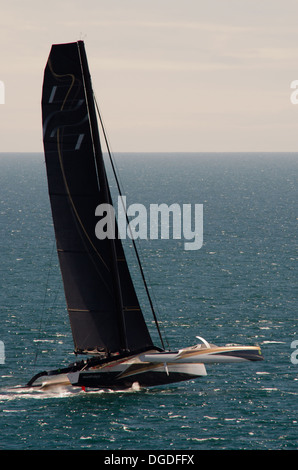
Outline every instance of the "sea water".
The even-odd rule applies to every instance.
[[[137,244],[166,345],[174,349],[197,344],[196,334],[219,346],[228,343],[261,345],[264,362],[236,364],[206,365],[208,376],[187,382],[141,390],[137,387],[127,391],[97,391],[69,390],[61,387],[43,392],[24,388],[28,380],[38,371],[64,366],[75,360],[72,340],[57,257],[47,187],[44,159],[41,154],[0,154],[1,261],[0,265],[1,317],[0,339],[3,351],[0,369],[0,449],[26,449],[183,450],[296,449],[298,441],[298,366],[295,362],[295,342],[298,338],[297,317],[297,202],[298,154],[243,153],[225,154],[118,154],[114,157],[127,203],[203,204],[204,212],[203,246],[197,251],[185,251],[184,241],[171,239],[139,240]],[[150,312],[140,289],[139,293],[154,342],[159,341]],[[136,288],[142,289],[135,273]]]

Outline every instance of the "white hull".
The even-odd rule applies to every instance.
[[[199,362],[204,364],[221,363],[234,363],[245,362],[253,360],[257,360],[262,358],[260,348],[256,346],[230,346],[218,347],[214,345],[208,345],[208,348],[204,345],[196,345],[196,346],[179,350],[176,352],[154,353],[146,353],[140,356],[140,360],[144,362],[151,362],[153,363],[163,361],[169,363],[171,362],[176,364],[197,363]]]
[[[144,387],[162,385],[202,377],[207,375],[205,364],[218,363],[235,363],[262,360],[261,349],[257,346],[240,346],[230,345],[222,347],[211,345],[201,338],[203,342],[192,347],[184,348],[176,351],[162,352],[154,350],[126,357],[115,357],[110,360],[102,360],[84,361],[61,371],[51,371],[39,374],[30,381],[30,385],[44,388],[54,385],[69,385],[96,388],[130,388],[135,382]]]

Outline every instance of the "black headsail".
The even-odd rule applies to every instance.
[[[44,75],[42,103],[44,148],[51,205],[59,260],[76,353],[98,350],[107,352],[144,350],[153,346],[135,291],[127,265],[121,241],[108,239],[98,240],[95,234],[95,209],[100,204],[112,204],[99,138],[90,76],[83,41],[52,46]]]

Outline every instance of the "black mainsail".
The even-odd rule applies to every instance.
[[[76,353],[100,351],[108,353],[128,351],[132,352],[152,348],[153,344],[142,313],[128,268],[121,242],[117,237],[113,240],[109,239],[98,240],[95,234],[95,209],[100,204],[112,204],[103,158],[97,124],[91,81],[83,41],[73,43],[53,45],[45,68],[42,101],[43,137],[50,199],[58,254]]]

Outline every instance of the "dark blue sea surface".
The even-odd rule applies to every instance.
[[[47,187],[44,159],[41,154],[0,154],[1,261],[0,265],[1,317],[0,340],[5,346],[5,362],[0,364],[0,449],[62,449],[143,450],[297,449],[298,439],[298,366],[292,342],[298,340],[297,280],[298,155],[261,153],[199,154],[117,154],[114,158],[128,204],[141,203],[148,207],[152,203],[204,204],[204,242],[201,249],[189,251],[184,250],[184,240],[141,240],[137,243],[165,339],[172,349],[197,344],[196,334],[217,345],[233,344],[261,344],[264,362],[206,366],[208,375],[197,380],[143,390],[80,392],[72,393],[62,388],[40,392],[23,387],[36,372],[66,365],[74,360],[73,345],[57,258]],[[140,291],[147,321],[153,337],[158,342],[153,320]],[[136,285],[141,287],[136,273]]]

